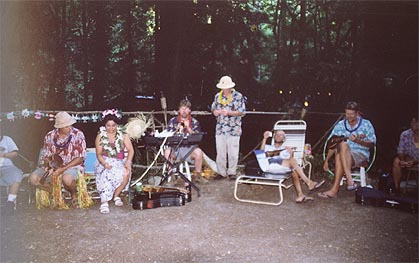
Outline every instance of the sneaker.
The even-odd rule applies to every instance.
[[[203,177],[202,177],[201,173],[196,173],[193,179],[196,183],[203,184],[207,184],[208,182],[208,180]]]
[[[214,178],[214,180],[221,180],[227,178],[219,174],[217,174]]]
[[[236,180],[237,178],[238,177],[234,174],[230,175],[228,175],[229,180]]]
[[[115,206],[119,207],[123,206],[123,203],[120,197],[115,197],[114,200]]]

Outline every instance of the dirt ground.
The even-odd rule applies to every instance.
[[[111,205],[111,213],[106,215],[99,214],[99,204],[88,210],[38,210],[33,207],[26,209],[21,207],[13,217],[1,216],[1,262],[418,262],[418,215],[390,208],[363,206],[355,203],[354,193],[346,191],[342,188],[338,198],[327,200],[320,199],[313,193],[314,201],[301,204],[294,203],[295,193],[293,188],[284,191],[285,195],[283,204],[279,206],[249,204],[236,201],[233,196],[234,182],[226,180],[214,181],[207,185],[201,185],[201,197],[197,197],[195,191],[191,202],[181,207],[171,207],[143,210],[133,210],[128,204],[121,208]],[[258,186],[243,188],[243,194],[255,197],[275,198],[275,190]]]

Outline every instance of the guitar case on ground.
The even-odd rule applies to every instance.
[[[396,208],[405,211],[413,213],[418,213],[418,199],[416,198],[400,196],[393,196],[385,193],[379,190],[366,187],[363,187],[355,191],[355,201],[362,205],[370,205],[380,207],[385,207]]]
[[[161,207],[181,206],[185,205],[187,198],[186,193],[176,190],[169,190],[162,192],[136,192],[132,201],[132,205],[133,209],[139,210],[156,208]]]

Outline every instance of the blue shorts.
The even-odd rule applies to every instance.
[[[73,180],[77,180],[79,172],[80,171],[76,168],[69,168],[62,173],[65,174],[70,174],[72,176]],[[42,177],[45,172],[45,170],[42,166],[41,168],[37,168],[32,174],[34,174],[40,177]],[[51,181],[51,177],[48,177],[46,181],[49,182]]]
[[[13,165],[9,165],[5,166],[0,166],[0,185],[3,186],[9,186],[17,182],[21,182],[23,173],[22,171]]]
[[[175,153],[177,157],[177,161],[178,161],[185,157],[188,152],[189,152],[192,147],[179,147],[177,151]],[[187,162],[193,164],[194,164],[194,160],[191,159],[192,152],[186,159]]]

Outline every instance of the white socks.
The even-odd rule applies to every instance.
[[[16,202],[17,195],[9,194],[8,197],[8,201],[11,202]]]

